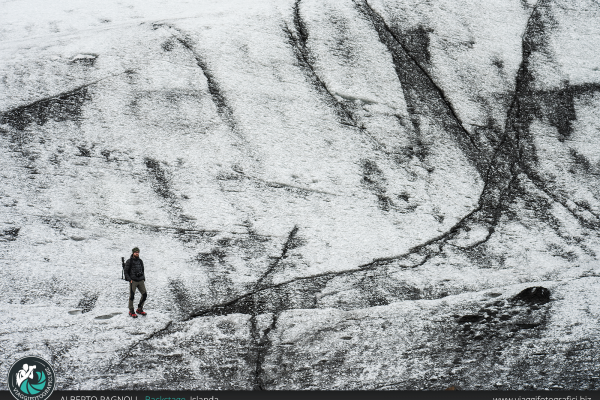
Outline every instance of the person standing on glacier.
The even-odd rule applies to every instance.
[[[134,318],[138,318],[138,315],[144,315],[148,314],[142,310],[147,296],[147,292],[145,286],[144,263],[139,257],[139,247],[133,248],[131,257],[126,261],[124,270],[125,280],[130,281],[130,293],[128,307],[129,305],[129,315]],[[134,311],[133,303],[136,289],[140,291],[141,297],[136,311]]]

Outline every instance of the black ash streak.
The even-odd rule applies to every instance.
[[[267,390],[266,386],[267,382],[264,379],[265,372],[263,367],[266,356],[272,345],[272,342],[269,337],[270,332],[275,331],[278,317],[278,314],[273,314],[270,326],[268,327],[261,333],[258,328],[256,319],[257,315],[253,314],[250,319],[252,339],[254,343],[255,358],[253,384],[253,390]]]
[[[127,226],[133,229],[156,233],[161,232],[174,234],[180,237],[189,236],[207,236],[212,237],[218,234],[225,234],[246,236],[248,235],[255,236],[266,239],[271,238],[278,238],[281,236],[268,235],[253,233],[217,230],[188,228],[185,228],[177,226],[170,226],[150,224],[143,223],[136,221],[122,219],[103,216],[97,218],[104,223]]]
[[[300,9],[301,0],[296,0],[293,9],[293,17],[294,31],[286,24],[283,29],[294,52],[297,62],[304,71],[309,81],[316,90],[323,98],[326,104],[332,108],[340,120],[340,124],[356,128],[359,128],[357,120],[349,108],[343,103],[338,101],[336,97],[332,94],[325,83],[319,76],[314,66],[314,56],[312,55],[308,46],[309,33],[305,23],[301,16]]]
[[[356,9],[372,24],[382,43],[386,46],[392,57],[398,77],[402,86],[415,130],[419,132],[418,112],[423,112],[430,115],[435,120],[442,118],[443,128],[452,133],[459,146],[479,172],[485,182],[477,207],[446,232],[417,247],[415,251],[421,251],[427,246],[438,243],[443,245],[458,234],[462,228],[473,222],[485,222],[489,225],[487,238],[467,248],[473,248],[486,242],[491,237],[499,220],[502,208],[499,202],[489,200],[507,199],[507,194],[498,186],[505,185],[512,187],[515,183],[515,178],[512,173],[514,162],[507,162],[500,158],[501,152],[496,150],[495,154],[480,143],[467,131],[446,94],[412,53],[402,39],[370,5],[367,1],[355,1]],[[505,136],[501,142],[504,146],[508,143]]]
[[[464,152],[481,172],[484,165],[484,160],[479,153],[484,150],[471,134],[467,131],[449,99],[443,90],[435,81],[407,46],[398,33],[388,25],[384,18],[374,10],[366,0],[360,1],[355,1],[355,7],[373,26],[381,42],[386,46],[392,57],[397,75],[401,83],[413,121],[413,125],[418,124],[412,115],[421,109],[426,107],[435,108],[430,112],[437,112],[437,118],[442,118],[445,128],[453,134]]]
[[[490,227],[490,233],[485,240],[476,244],[481,244],[488,240],[498,224],[504,210],[518,195],[519,178],[523,172],[520,167],[525,156],[524,138],[525,134],[524,129],[528,128],[532,120],[530,106],[527,101],[530,96],[530,86],[533,78],[529,69],[530,57],[535,47],[532,36],[541,34],[545,31],[540,25],[540,17],[538,8],[542,0],[536,5],[529,18],[522,39],[522,60],[515,78],[515,91],[507,113],[504,133],[500,139],[497,147],[494,151],[492,160],[485,174],[484,180],[485,184],[479,202],[479,211],[477,219],[487,221]]]
[[[271,188],[282,188],[287,189],[305,194],[313,193],[331,196],[340,196],[342,195],[331,192],[315,189],[309,188],[309,187],[274,181],[267,180],[254,176],[249,175],[239,171],[235,171],[240,177],[246,179],[262,183]]]
[[[21,227],[16,227],[18,228],[13,228],[5,230],[3,230],[0,234],[0,242],[3,241],[14,241],[18,238]]]
[[[0,113],[0,125],[6,124],[19,131],[22,131],[33,123],[43,125],[51,120],[58,121],[77,121],[81,119],[82,109],[85,102],[91,100],[91,93],[89,88],[107,79],[113,78],[125,74],[132,72],[130,71],[125,71],[96,80],[82,85],[67,91],[63,92],[44,98],[36,100],[30,103],[7,110]]]
[[[173,223],[177,225],[177,232],[196,231],[193,227],[189,227],[190,223],[183,214],[183,208],[180,203],[179,200],[172,187],[172,179],[170,175],[163,167],[160,162],[147,156],[144,160],[144,164],[148,172],[151,187],[157,195],[162,200]],[[185,224],[190,229],[186,229]]]
[[[195,48],[192,39],[182,30],[172,25],[162,23],[160,24],[153,24],[153,29],[166,28],[172,34],[176,41],[192,54],[197,65],[201,70],[207,81],[208,89],[212,100],[216,107],[217,112],[225,124],[227,124],[232,131],[237,132],[237,124],[234,116],[234,112],[232,107],[229,103],[225,94],[217,80],[206,62],[202,56]]]
[[[557,129],[559,136],[559,141],[564,142],[572,135],[572,121],[576,120],[574,105],[574,99],[582,96],[586,96],[600,91],[600,84],[591,83],[578,85],[570,85],[568,81],[563,83],[564,87],[556,90],[535,90],[533,86],[534,78],[530,70],[529,59],[533,52],[542,50],[548,40],[546,36],[547,25],[552,25],[554,22],[548,9],[543,15],[543,10],[549,6],[545,0],[540,0],[536,5],[528,21],[528,25],[523,36],[523,60],[518,72],[516,81],[515,94],[507,116],[506,129],[513,144],[512,153],[517,155],[514,162],[518,165],[519,169],[534,185],[538,189],[555,202],[563,207],[586,228],[597,229],[600,225],[600,216],[587,210],[592,218],[587,218],[581,210],[570,205],[568,199],[550,186],[536,170],[537,157],[529,129],[533,119],[547,117],[549,124]],[[548,108],[544,114],[542,107]]]
[[[40,125],[44,125],[50,120],[58,121],[79,120],[81,116],[83,103],[91,98],[87,88],[94,83],[81,86],[72,90],[55,95],[50,97],[37,100],[29,104],[17,107],[0,114],[0,124],[6,124],[19,131],[23,131],[28,126],[33,123]]]
[[[428,113],[436,112],[434,118],[443,118],[445,129],[452,132],[460,147],[484,178],[484,187],[477,208],[468,214],[446,232],[412,249],[407,255],[414,253],[422,253],[424,249],[431,245],[444,243],[458,234],[460,229],[472,220],[479,219],[478,214],[486,208],[485,195],[491,185],[489,178],[490,171],[492,167],[488,162],[480,144],[468,133],[444,92],[435,82],[426,70],[411,53],[401,39],[377,12],[373,10],[367,1],[355,2],[356,8],[367,20],[371,22],[381,41],[387,48],[391,55],[411,113],[411,119],[418,132],[418,121],[415,113],[422,109]],[[404,256],[384,258],[376,261],[393,261]],[[432,254],[427,254],[428,259]],[[493,227],[490,232],[494,231]]]
[[[154,182],[152,186],[156,193],[161,197],[170,202],[174,202],[175,196],[170,187],[170,180],[167,175],[166,171],[162,168],[161,164],[157,160],[147,157],[144,161],[145,166],[152,177]]]
[[[274,273],[283,260],[286,258],[289,251],[294,248],[294,244],[299,229],[297,225],[295,225],[290,232],[281,252],[281,255],[276,258],[269,266],[267,270],[258,280],[256,283],[256,287],[261,287],[264,281],[268,279],[270,275]]]

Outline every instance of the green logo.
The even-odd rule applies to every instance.
[[[35,398],[35,400],[46,400],[51,394],[54,389],[55,383],[55,378],[53,369],[46,361],[38,357],[25,357],[14,363],[10,370],[8,378],[10,393],[18,400],[29,400]]]

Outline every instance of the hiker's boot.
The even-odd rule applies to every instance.
[[[129,313],[130,316],[134,318],[136,318],[139,316],[132,310],[130,310]]]
[[[140,308],[138,308],[136,311],[138,314],[144,316],[148,314],[145,312]]]

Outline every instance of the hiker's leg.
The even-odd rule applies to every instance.
[[[140,281],[138,284],[138,289],[142,295],[140,301],[138,305],[138,309],[143,310],[143,307],[147,297],[147,292],[146,290],[144,281]]]
[[[134,282],[130,282],[130,293],[128,306],[130,311],[132,311],[134,310],[133,303],[135,292],[136,287],[138,282],[132,281]]]

